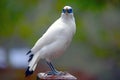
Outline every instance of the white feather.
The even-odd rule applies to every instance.
[[[69,45],[76,31],[76,27],[74,18],[73,13],[67,14],[67,15],[63,13],[62,13],[60,18],[51,25],[43,36],[39,39],[31,50],[32,54],[34,54],[33,58],[30,62],[29,64],[30,70],[35,70],[35,66],[36,67],[39,60],[40,59],[46,59],[47,61],[51,61],[52,58],[59,56],[64,52]],[[66,8],[65,6],[64,8]],[[69,6],[68,7],[69,9]]]

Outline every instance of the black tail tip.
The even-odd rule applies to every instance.
[[[30,67],[28,67],[25,73],[25,77],[29,76],[33,74],[33,73],[34,72],[29,70]]]

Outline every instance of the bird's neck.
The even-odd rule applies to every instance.
[[[67,15],[62,13],[61,16],[62,19],[69,20],[73,20],[74,19],[73,14],[69,14]]]

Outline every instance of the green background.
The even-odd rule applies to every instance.
[[[34,44],[42,35],[52,23],[60,17],[62,9],[65,5],[68,5],[72,7],[74,12],[74,16],[76,21],[76,33],[73,39],[72,43],[63,56],[62,56],[54,61],[53,61],[56,66],[59,68],[57,69],[70,71],[72,74],[77,76],[77,78],[81,78],[83,74],[94,77],[96,79],[95,80],[99,79],[100,80],[119,80],[120,78],[120,0],[0,0],[0,47],[4,49],[6,54],[7,64],[7,68],[3,69],[0,69],[0,71],[2,71],[5,73],[0,75],[0,79],[2,80],[6,80],[8,79],[4,77],[7,76],[9,80],[23,80],[24,78],[24,69],[14,69],[9,61],[9,51],[13,48],[27,48],[31,49]],[[14,76],[10,76],[11,74],[9,73],[17,74]],[[89,80],[91,79],[84,79],[84,78],[80,80]],[[10,70],[11,72],[8,71]]]

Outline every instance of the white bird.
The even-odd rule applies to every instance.
[[[45,59],[51,70],[48,74],[55,75],[59,74],[59,70],[58,72],[54,67],[51,62],[52,59],[61,55],[66,49],[69,45],[76,31],[76,26],[74,18],[73,13],[72,7],[68,6],[65,6],[62,10],[62,12],[60,18],[53,23],[43,35],[35,44],[31,50],[27,53],[27,55],[30,54],[28,62],[29,62],[28,67],[25,73],[26,76],[32,75],[37,65],[39,60],[41,59]]]

